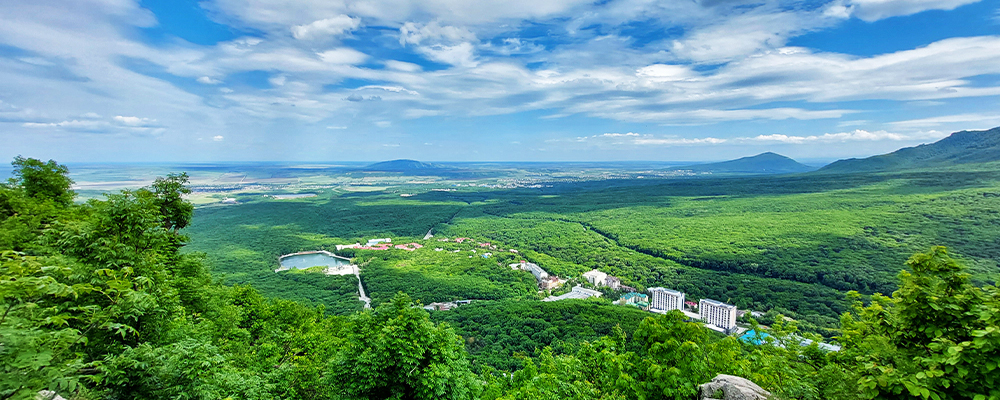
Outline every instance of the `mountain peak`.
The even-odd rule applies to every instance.
[[[807,172],[814,169],[785,156],[772,152],[766,152],[760,154],[723,162],[696,165],[684,167],[684,169],[701,172],[744,174],[770,174]]]
[[[393,160],[375,163],[365,167],[364,170],[371,171],[378,171],[401,172],[416,170],[438,169],[442,168],[434,164],[421,162],[416,160],[408,159],[396,159],[398,160]]]

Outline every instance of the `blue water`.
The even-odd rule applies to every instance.
[[[318,266],[330,267],[335,266],[349,265],[351,262],[339,258],[331,257],[321,253],[314,254],[298,255],[287,257],[281,260],[280,264],[283,267],[298,269],[305,269]]]

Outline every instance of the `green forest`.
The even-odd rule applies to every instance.
[[[773,311],[799,320],[803,328],[830,336],[836,333],[840,315],[851,307],[844,294],[853,290],[865,296],[897,290],[896,275],[911,254],[943,244],[967,266],[976,285],[997,282],[1000,245],[1000,175],[989,163],[975,167],[892,173],[787,175],[688,179],[655,179],[560,183],[538,189],[470,189],[423,192],[405,199],[390,193],[332,193],[318,198],[276,202],[251,198],[237,207],[200,207],[187,233],[192,239],[185,251],[204,252],[214,272],[229,284],[250,284],[267,295],[326,305],[330,310],[353,311],[360,305],[348,296],[336,300],[329,289],[342,287],[333,277],[303,286],[293,280],[304,278],[273,272],[279,255],[302,250],[327,249],[377,236],[426,244],[425,250],[404,254],[370,254],[374,261],[362,275],[376,284],[369,289],[385,300],[400,290],[424,301],[532,297],[491,264],[444,258],[427,253],[439,242],[419,240],[431,228],[437,237],[468,237],[519,250],[519,257],[535,262],[552,274],[570,278],[595,268],[622,278],[624,284],[639,288],[661,286],[683,291],[691,298],[711,298],[761,312]]]
[[[237,207],[196,209],[185,199],[187,174],[170,174],[143,188],[126,190],[76,204],[65,165],[17,157],[12,178],[0,188],[0,399],[35,399],[44,389],[75,399],[694,399],[699,385],[722,373],[745,377],[786,399],[1000,399],[1000,290],[994,284],[996,240],[996,183],[989,175],[967,175],[946,188],[929,183],[952,183],[945,177],[893,176],[864,177],[852,183],[795,182],[800,177],[735,180],[731,194],[712,193],[717,182],[691,180],[598,187],[588,184],[551,188],[551,192],[430,193],[405,199],[353,194],[284,203],[252,202]],[[504,265],[523,257],[567,276],[598,266],[634,285],[667,285],[773,311],[767,337],[757,336],[757,343],[715,333],[675,312],[657,315],[599,300],[538,303],[531,275]],[[352,254],[375,301],[374,309],[361,309],[349,277],[274,271],[279,254],[358,241],[374,234],[424,242],[426,247],[415,252],[359,250]],[[431,227],[441,236],[470,235],[519,252],[485,258],[470,245],[435,251],[436,239],[418,240]],[[425,312],[421,303],[464,298],[478,301],[450,311]],[[807,326],[822,326],[842,347],[841,351],[824,352]],[[753,220],[752,213],[801,212],[800,218]],[[809,268],[808,257],[845,278],[816,279],[821,268]],[[704,235],[705,242],[664,239],[673,231]],[[622,229],[628,207],[635,209],[639,230]],[[853,281],[845,279],[851,263],[872,275]],[[801,222],[834,214],[845,221]],[[786,258],[772,254],[779,245],[793,249]],[[666,209],[643,210],[640,202]],[[790,271],[800,261],[805,272]]]

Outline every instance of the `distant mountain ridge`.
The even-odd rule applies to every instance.
[[[1000,127],[982,131],[964,131],[956,132],[937,142],[901,149],[891,153],[860,159],[856,158],[836,161],[818,170],[817,173],[881,172],[920,168],[944,167],[965,164],[1000,161]]]
[[[422,171],[434,169],[450,169],[436,164],[427,163],[409,159],[398,159],[395,160],[380,162],[369,165],[362,169],[366,171],[393,172],[409,172],[417,170]]]
[[[785,156],[771,152],[766,152],[753,156],[745,157],[733,160],[721,162],[695,165],[682,167],[681,169],[697,172],[725,173],[742,174],[767,174],[798,173],[812,171],[816,168],[805,165]]]

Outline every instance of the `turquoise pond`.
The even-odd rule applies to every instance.
[[[294,269],[305,269],[318,266],[330,267],[350,265],[350,261],[346,259],[335,257],[333,257],[320,253],[308,254],[291,256],[281,259],[280,264],[283,267]]]

